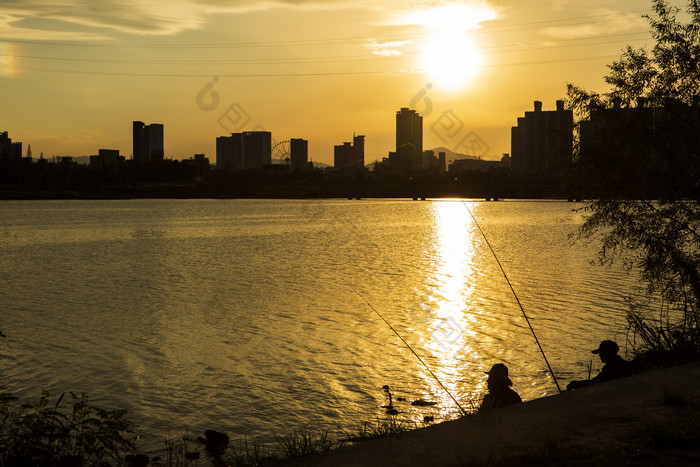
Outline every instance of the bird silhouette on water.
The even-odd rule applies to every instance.
[[[385,384],[382,388],[387,395],[389,400],[389,404],[387,405],[383,405],[382,408],[387,408],[386,413],[389,415],[396,415],[400,412],[393,407],[393,401],[389,386]]]

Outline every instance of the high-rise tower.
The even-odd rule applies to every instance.
[[[164,149],[163,124],[154,124],[146,125],[140,121],[133,121],[133,159],[136,164],[144,164],[155,161],[162,161],[164,158]]]
[[[338,145],[334,147],[334,167],[343,174],[353,174],[361,171],[364,167],[364,159],[365,137],[364,135],[353,135],[353,143],[346,142],[342,145]]]
[[[219,170],[235,171],[242,170],[243,158],[243,137],[242,133],[234,133],[229,136],[216,137],[216,165]]]
[[[244,131],[242,134],[242,145],[243,149],[242,156],[243,156],[242,165],[242,170],[249,170],[253,169],[258,170],[263,169],[264,166],[271,164],[272,145],[271,140],[271,132],[265,131]]]
[[[290,141],[290,169],[292,172],[297,171],[303,171],[307,168],[308,162],[308,140],[293,138]]]
[[[396,154],[397,162],[401,169],[418,169],[422,167],[423,144],[423,117],[419,115],[416,111],[406,108],[401,108],[396,115]]]
[[[217,169],[232,171],[249,170],[262,170],[265,165],[271,164],[271,153],[272,149],[271,136],[271,132],[263,131],[245,131],[241,133],[233,133],[229,136],[216,137],[216,147]]]
[[[556,102],[556,110],[550,111],[542,111],[542,102],[534,101],[534,110],[525,112],[524,117],[517,118],[517,126],[511,128],[511,165],[515,173],[522,176],[563,176],[572,159],[573,137],[573,111],[564,109],[564,102],[560,100]]]

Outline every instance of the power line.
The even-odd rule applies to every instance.
[[[244,42],[188,44],[184,43],[178,44],[131,44],[93,43],[83,42],[79,43],[63,41],[50,41],[15,39],[0,39],[1,42],[23,44],[95,48],[156,48],[160,49],[181,48],[253,48],[303,46],[352,44],[361,41],[372,41],[402,38],[407,39],[425,37],[429,32],[408,34],[384,35],[376,37],[362,36],[356,36],[336,38],[279,41],[254,41]],[[636,11],[584,16],[498,26],[477,29],[471,31],[481,34],[486,34],[508,32],[514,32],[541,28],[544,24],[565,23],[558,26],[572,26],[591,23],[583,20],[600,19],[611,17],[616,17],[638,13],[646,13],[650,10],[636,10]]]
[[[590,21],[582,21],[580,20],[598,19],[612,17],[620,17],[620,15],[628,15],[644,13],[651,13],[651,10],[635,10],[635,11],[611,13],[604,15],[593,15],[559,19],[522,23],[510,25],[497,26],[486,28],[481,28],[477,30],[484,33],[495,32],[510,32],[537,29],[547,24],[562,22],[567,23],[558,26],[574,26],[584,24],[590,24]],[[597,21],[598,24],[604,21]],[[568,23],[570,21],[575,21],[572,23]]]
[[[409,73],[425,73],[425,70],[386,70],[342,72],[317,72],[240,74],[214,73],[199,74],[193,73],[182,74],[170,73],[150,73],[116,72],[81,70],[50,69],[18,66],[13,68],[23,71],[69,74],[111,76],[140,77],[155,77],[210,78],[214,76],[221,78],[260,78],[283,77],[306,77],[364,75],[391,75]],[[484,68],[493,68],[515,66],[537,65],[607,59],[619,58],[619,55],[599,55],[601,56],[578,57],[562,59],[531,61],[484,65]]]
[[[51,69],[47,69],[31,67],[19,67],[12,67],[24,71],[28,71],[54,73],[91,75],[112,76],[151,77],[174,77],[197,78],[206,78],[210,79],[213,75],[211,73],[203,74],[181,74],[157,73],[110,72]],[[355,72],[315,72],[301,73],[239,74],[214,73],[214,75],[221,78],[254,78],[277,77],[294,77],[317,76],[361,75],[372,75],[393,73],[388,71],[357,71]]]
[[[117,64],[150,65],[209,65],[214,64],[247,65],[279,65],[325,63],[332,62],[342,63],[351,62],[362,62],[396,60],[414,57],[418,53],[410,52],[395,56],[359,55],[276,58],[244,59],[175,60],[151,60],[84,58],[45,56],[14,54],[0,54],[0,57],[16,58],[36,60],[62,61],[84,63]],[[480,48],[485,50],[492,49],[492,53],[525,52],[539,50],[553,50],[561,48],[586,47],[618,43],[621,41],[601,41],[589,43],[572,44],[571,41],[590,40],[595,38],[618,37],[627,37],[627,41],[637,41],[646,39],[649,37],[637,38],[632,37],[648,33],[642,33],[601,35],[582,39],[565,39],[553,42],[556,45],[546,45],[535,47],[525,47],[514,44],[485,46]]]
[[[183,60],[147,60],[125,59],[104,59],[42,56],[11,54],[0,54],[0,57],[17,58],[39,60],[64,61],[86,63],[115,64],[154,65],[205,65],[220,64],[243,65],[263,65],[267,64],[276,65],[301,64],[314,63],[323,63],[335,61],[342,62],[367,61],[378,61],[395,58],[400,58],[401,56],[382,57],[375,55],[362,55],[329,57],[325,56],[314,57],[282,58],[240,59]]]

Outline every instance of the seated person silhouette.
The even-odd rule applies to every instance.
[[[601,362],[605,364],[599,374],[590,380],[572,381],[567,386],[567,390],[571,390],[632,375],[630,364],[618,355],[619,347],[614,341],[609,340],[605,340],[600,343],[598,348],[592,351],[593,354],[598,354],[600,358]]]
[[[509,387],[513,384],[508,375],[508,368],[503,363],[498,363],[493,365],[490,371],[485,373],[488,374],[487,385],[489,393],[485,395],[481,405],[478,411],[479,413],[523,402],[520,397],[514,390]]]

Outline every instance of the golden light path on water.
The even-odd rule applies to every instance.
[[[468,308],[469,298],[473,294],[476,281],[473,278],[475,266],[475,246],[479,239],[464,202],[459,200],[437,202],[432,204],[436,245],[436,255],[429,281],[437,286],[435,293],[437,299],[429,329],[424,335],[423,350],[431,353],[435,368],[430,368],[465,410],[471,410],[470,400],[477,398],[484,388],[463,382],[466,362],[477,361],[479,356],[470,344],[477,335],[473,325],[475,318]],[[439,405],[444,412],[440,415],[448,417],[457,410],[454,402],[441,386],[429,374],[425,376],[429,383],[433,394],[440,398]],[[457,393],[468,391],[467,397],[458,397]],[[476,209],[475,204],[469,209]]]
[[[355,430],[359,421],[377,423],[389,420],[382,385],[390,385],[400,422],[423,426],[424,416],[434,416],[434,423],[459,416],[455,403],[372,308],[383,315],[466,410],[471,398],[477,406],[485,390],[485,371],[496,361],[508,364],[515,389],[526,401],[555,393],[535,343],[489,249],[460,199],[422,201],[394,200],[139,200],[2,203],[0,210],[5,243],[0,245],[0,266],[13,273],[0,299],[0,307],[13,329],[4,385],[22,399],[31,400],[44,388],[59,392],[87,390],[116,407],[124,407],[139,426],[149,453],[161,449],[163,436],[186,428],[197,434],[213,428],[239,438],[275,444],[274,434],[319,423],[341,437]],[[635,293],[640,281],[622,269],[597,269],[589,263],[595,249],[570,246],[567,234],[582,221],[567,202],[496,202],[465,201],[486,233],[526,309],[556,371],[564,381],[583,378],[594,346],[607,336],[621,343],[626,334],[624,299],[616,295]],[[437,403],[429,407],[410,406],[419,397]]]

